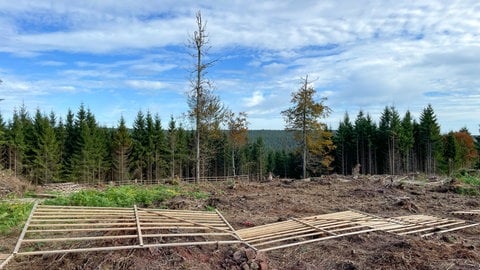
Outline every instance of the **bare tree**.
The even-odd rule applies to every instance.
[[[191,86],[188,103],[190,108],[189,116],[195,123],[196,135],[195,133],[196,163],[196,182],[200,181],[201,163],[202,159],[200,155],[201,141],[202,136],[201,132],[207,132],[213,126],[218,126],[218,123],[223,121],[225,114],[225,108],[221,103],[219,97],[212,94],[212,82],[206,79],[207,70],[216,62],[215,60],[209,61],[205,60],[209,47],[209,42],[208,35],[206,31],[206,24],[202,20],[201,12],[196,12],[196,19],[197,29],[189,39],[189,47],[193,49],[192,57],[196,60],[192,71]]]

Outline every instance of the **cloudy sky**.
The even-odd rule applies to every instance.
[[[38,108],[48,114],[51,110],[64,117],[69,108],[75,112],[81,103],[92,110],[101,125],[116,126],[122,114],[130,125],[137,112],[141,110],[159,114],[165,125],[171,115],[188,126],[182,115],[188,109],[186,99],[193,60],[186,45],[189,36],[195,29],[195,12],[201,10],[210,38],[209,59],[219,59],[206,76],[215,83],[215,92],[232,111],[247,111],[251,129],[284,129],[284,123],[280,113],[290,106],[291,92],[299,88],[301,77],[307,74],[313,79],[318,98],[327,97],[326,104],[334,111],[325,121],[335,129],[346,111],[354,119],[360,109],[370,114],[376,121],[385,106],[395,106],[402,116],[409,109],[416,119],[427,104],[432,104],[444,133],[466,127],[476,135],[480,121],[480,1],[386,1],[333,0],[271,1],[203,1],[202,5],[185,0],[142,1],[138,0],[66,1],[16,0],[0,2],[0,98],[0,110],[5,119],[11,117],[13,110],[24,104],[32,112]]]

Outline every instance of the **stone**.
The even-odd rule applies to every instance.
[[[250,270],[250,268],[248,264],[247,263],[243,263],[241,267],[242,270]]]
[[[245,249],[244,251],[244,249],[240,249],[235,252],[234,251],[233,257],[234,261],[238,263],[246,261]]]
[[[255,262],[252,262],[250,265],[250,269],[253,270],[259,270],[260,268],[259,264]]]
[[[259,263],[260,268],[258,269],[263,270],[268,270],[268,266],[267,262],[263,261]]]
[[[246,256],[249,261],[254,260],[256,256],[256,254],[255,250],[251,249],[252,248],[247,248],[245,251]]]

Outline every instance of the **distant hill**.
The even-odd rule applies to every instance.
[[[250,142],[256,142],[257,138],[262,137],[266,147],[268,149],[276,151],[280,151],[282,150],[289,151],[294,149],[297,147],[297,143],[293,137],[293,133],[288,131],[282,130],[248,130],[248,138]]]

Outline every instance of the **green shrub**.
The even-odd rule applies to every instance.
[[[456,193],[464,195],[475,196],[479,196],[480,194],[480,190],[478,188],[466,187],[456,187],[455,190]]]
[[[474,186],[480,187],[480,178],[473,176],[468,175],[464,175],[460,177],[459,176],[459,180],[464,183],[467,184]]]
[[[26,221],[28,217],[33,206],[33,203],[14,203],[0,202],[0,234],[5,235],[9,234],[13,231],[22,227]]]
[[[166,186],[160,185],[147,187],[139,186],[130,186],[110,187],[103,191],[91,189],[92,190],[85,190],[66,196],[62,196],[52,199],[46,200],[43,204],[58,205],[86,206],[105,207],[131,207],[135,205],[142,207],[158,206],[162,202],[181,194],[197,198],[208,198],[208,194],[197,192],[193,192],[182,194],[179,187],[175,186]]]

